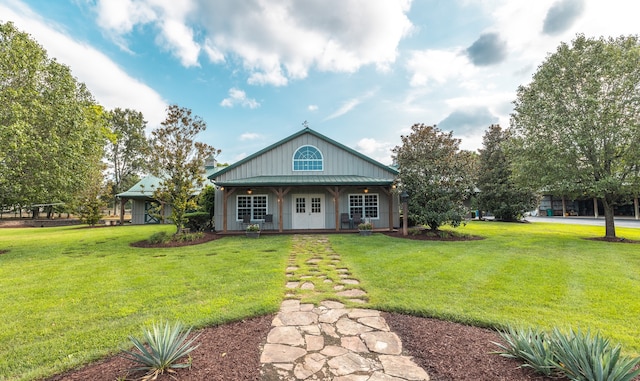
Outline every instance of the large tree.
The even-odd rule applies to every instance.
[[[477,185],[479,191],[477,198],[479,209],[491,212],[497,219],[505,221],[514,221],[520,219],[525,212],[532,210],[537,206],[538,198],[535,192],[530,188],[515,181],[512,175],[511,157],[507,152],[507,146],[510,141],[510,130],[504,130],[498,125],[491,125],[483,137],[483,148],[479,150],[479,165]]]
[[[475,161],[472,152],[459,150],[460,139],[453,138],[452,132],[444,133],[435,126],[429,126],[422,124],[414,124],[411,128],[411,134],[401,137],[402,145],[393,148],[394,160],[399,167],[399,176],[402,187],[410,196],[408,204],[409,208],[409,216],[415,223],[428,226],[433,230],[437,230],[442,224],[450,224],[455,227],[463,221],[466,211],[463,205],[463,201],[468,199],[473,189],[472,167]]]
[[[145,134],[146,123],[142,113],[134,110],[117,108],[107,113],[108,126],[109,130],[108,135],[109,138],[106,147],[106,157],[113,175],[113,180],[110,184],[110,189],[114,198],[117,194],[125,191],[135,184],[138,180],[140,174],[146,169],[146,159],[149,153],[149,142]],[[114,211],[118,210],[114,203]]]
[[[581,194],[601,199],[604,209],[607,238],[615,238],[614,205],[628,197],[630,187],[637,188],[640,162],[640,47],[638,36],[594,39],[579,35],[571,44],[562,43],[555,53],[549,55],[538,69],[529,85],[519,87],[511,122],[519,147],[516,157],[518,173],[529,185],[565,195]]]
[[[167,109],[167,116],[158,129],[152,131],[152,142],[150,166],[151,173],[161,179],[160,185],[154,192],[154,198],[164,205],[171,205],[171,219],[176,226],[176,234],[181,231],[186,221],[185,212],[196,207],[196,201],[193,196],[203,183],[204,166],[206,158],[212,155],[217,155],[219,151],[204,143],[195,141],[196,135],[206,129],[206,123],[199,117],[192,114],[192,110],[174,105],[170,105]]]
[[[18,31],[12,23],[0,24],[0,148],[0,206],[25,206],[36,204],[61,202],[71,204],[79,197],[79,193],[94,180],[92,174],[102,158],[104,143],[104,122],[102,108],[96,104],[86,87],[72,76],[69,68],[53,59],[48,58],[45,50],[25,33]]]

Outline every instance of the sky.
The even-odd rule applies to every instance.
[[[231,164],[302,129],[305,120],[309,127],[385,164],[392,164],[392,150],[415,123],[434,125],[461,140],[461,148],[475,150],[482,147],[482,136],[492,123],[507,127],[518,87],[529,83],[538,66],[563,42],[570,43],[579,33],[592,38],[638,34],[639,0],[195,0],[0,0],[0,22],[12,22],[21,30],[30,34],[52,57],[69,66],[74,76],[88,87],[98,103],[111,110],[117,107],[134,109],[143,113],[150,132],[165,119],[167,105],[174,104],[190,109],[207,123],[207,129],[198,139],[222,151],[217,160]]]

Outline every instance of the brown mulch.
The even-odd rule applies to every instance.
[[[390,232],[385,232],[383,233],[391,237],[407,239],[418,240],[441,241],[462,241],[481,240],[485,239],[484,237],[469,235],[462,235],[454,232],[443,230],[432,231],[432,230],[421,228],[411,228],[409,231],[407,236],[403,236],[403,232],[401,230]]]
[[[433,381],[497,381],[501,380],[518,381],[550,381],[520,367],[517,361],[492,354],[497,348],[492,342],[501,340],[496,332],[486,329],[432,319],[416,317],[392,313],[383,313],[390,328],[400,336],[406,352],[413,357],[415,361],[427,371]],[[177,380],[194,381],[223,381],[260,380],[260,345],[265,342],[273,316],[269,315],[201,330],[197,343],[201,345],[192,353],[192,367],[188,369],[179,369],[174,376]],[[45,381],[78,381],[91,380],[98,381],[131,380],[140,378],[145,372],[133,373],[129,371],[135,365],[121,356],[113,356],[88,365],[82,368],[49,378]],[[173,380],[168,373],[158,377],[159,381]]]
[[[214,240],[215,240],[221,237],[214,232],[204,232],[203,237],[197,240],[191,241],[171,241],[167,243],[153,244],[149,243],[147,240],[143,240],[129,244],[134,247],[145,248],[159,248],[176,247],[180,247],[200,244]]]

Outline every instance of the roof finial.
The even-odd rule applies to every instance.
[[[309,129],[309,124],[307,120],[305,120],[302,124],[305,129]]]

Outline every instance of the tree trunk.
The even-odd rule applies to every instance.
[[[614,210],[613,206],[605,196],[602,200],[603,204],[604,211],[605,217],[605,238],[612,239],[616,238],[614,218]]]

